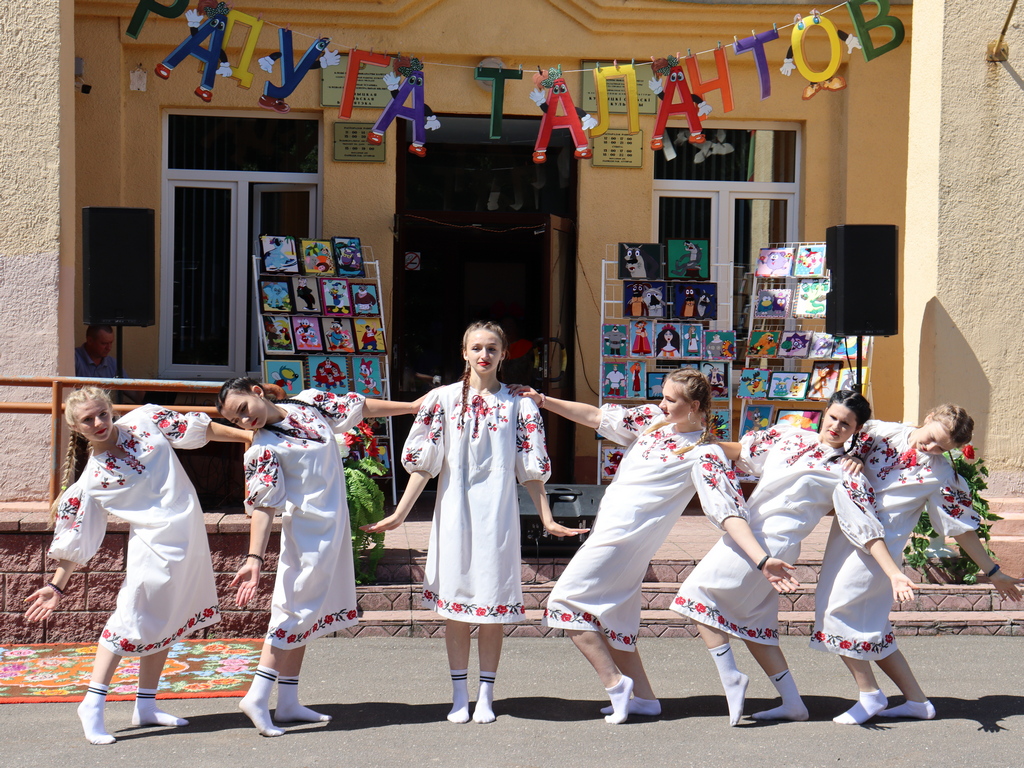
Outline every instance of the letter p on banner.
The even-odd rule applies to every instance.
[[[870,61],[900,46],[905,38],[905,29],[901,20],[889,14],[890,7],[888,0],[848,0],[846,6],[857,36],[862,46],[862,52],[866,61]],[[892,31],[892,39],[885,43],[876,47],[870,36],[870,31],[880,27],[885,27]],[[878,9],[876,15],[870,20],[865,20],[861,7],[868,3],[873,4]]]

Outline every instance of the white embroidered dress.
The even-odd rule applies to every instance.
[[[870,539],[875,519],[871,488],[859,478],[842,472],[837,460],[843,453],[821,442],[817,433],[784,425],[749,433],[741,439],[741,455],[736,467],[761,478],[747,504],[751,529],[768,554],[793,564],[799,556],[802,541],[834,506],[844,531],[862,545]],[[741,639],[769,645],[778,645],[778,593],[727,532],[711,549],[682,584],[671,608],[699,623],[709,625]]]
[[[423,588],[423,604],[445,618],[472,623],[502,623],[523,621],[524,615],[521,580],[520,526],[516,484],[534,480],[546,481],[551,473],[542,420],[536,405],[528,398],[512,397],[504,385],[497,393],[483,395],[470,388],[467,393],[467,410],[463,413],[461,382],[431,391],[418,412],[403,449],[402,462],[407,472],[422,471],[439,478]]]
[[[212,564],[201,507],[193,487],[173,450],[203,447],[210,418],[204,414],[181,414],[145,404],[114,422],[119,433],[118,446],[127,456],[120,459],[106,452],[89,458],[79,480],[65,491],[58,509],[50,557],[85,565],[99,549],[105,535],[108,512],[129,523],[125,578],[114,611],[101,634],[100,643],[117,655],[149,655],[163,650],[181,638],[216,623],[220,618]]]
[[[319,406],[322,412],[311,406],[285,402],[277,404],[288,413],[284,420],[258,430],[245,456],[246,506],[275,509],[283,514],[280,552],[266,643],[282,649],[298,648],[318,636],[353,625],[358,622],[351,538],[343,463],[334,435],[355,427],[362,419],[364,397],[354,393],[339,395],[312,389],[297,394],[294,399]]]
[[[902,551],[922,512],[927,510],[932,525],[941,536],[954,536],[976,529],[981,521],[972,507],[970,489],[945,457],[921,453],[910,448],[908,439],[915,426],[870,420],[865,427],[875,443],[865,459],[865,476],[874,488],[879,519],[871,539],[884,536],[887,549],[897,563],[902,562]],[[893,601],[891,582],[872,557],[833,532],[827,545],[816,591],[816,620],[810,643],[812,648],[854,658],[873,660],[884,658],[898,649],[889,616]]]
[[[544,616],[544,625],[568,630],[601,631],[614,648],[632,651],[640,628],[642,601],[641,586],[651,560],[696,491],[706,515],[719,529],[727,516],[747,517],[735,475],[718,446],[702,445],[679,455],[675,450],[697,443],[702,432],[678,432],[673,424],[665,422],[663,412],[653,404],[632,408],[604,404],[599,434],[627,448],[614,479],[606,489],[591,533],[565,569],[551,593]]]

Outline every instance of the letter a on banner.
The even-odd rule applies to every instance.
[[[701,79],[699,67],[695,56],[688,56],[684,59],[692,91],[706,100],[706,94],[714,90],[720,90],[723,106],[723,112],[729,112],[733,110],[733,98],[730,74],[725,51],[720,45],[714,52],[718,77],[707,81]]]

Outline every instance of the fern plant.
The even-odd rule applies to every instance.
[[[978,565],[958,548],[959,556],[940,560],[941,566],[936,566],[929,556],[927,551],[931,540],[939,536],[925,510],[921,516],[904,551],[905,562],[926,576],[928,566],[937,567],[949,576],[952,581],[967,584],[975,584],[980,569]],[[977,533],[990,556],[996,559],[988,544],[991,537],[990,528],[992,523],[1003,518],[991,512],[989,503],[980,494],[988,487],[986,482],[989,472],[983,459],[976,457],[973,446],[967,445],[961,450],[948,451],[945,455],[951,462],[955,470],[966,482],[970,490],[973,508],[981,520]]]
[[[350,520],[356,583],[360,585],[375,583],[378,564],[384,553],[385,533],[368,533],[361,530],[360,526],[377,522],[384,518],[385,497],[374,478],[386,475],[386,468],[378,459],[380,452],[375,437],[366,422],[361,422],[357,427],[339,436],[337,440],[343,459],[347,500]]]

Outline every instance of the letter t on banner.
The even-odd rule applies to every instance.
[[[154,0],[140,0],[126,30],[126,34],[136,40],[150,12],[156,13],[166,18],[177,18],[187,10],[189,0],[175,0],[169,5],[164,5]]]
[[[737,41],[734,46],[735,51],[738,55],[752,50],[754,56],[760,84],[760,97],[763,101],[771,96],[771,84],[768,64],[764,48],[765,43],[779,39],[778,31],[774,28]]]
[[[687,56],[684,60],[686,64],[690,87],[692,92],[697,94],[706,100],[706,94],[714,90],[720,90],[723,104],[723,112],[731,112],[734,106],[729,69],[724,48],[719,47],[714,52],[718,77],[707,81],[701,79],[699,68],[695,56]]]
[[[867,62],[900,46],[905,38],[905,29],[901,20],[889,14],[890,7],[888,0],[849,0],[846,5],[857,36],[862,45],[862,52]],[[880,46],[876,47],[870,37],[870,31],[878,27],[888,27],[894,35],[892,39]],[[877,7],[878,13],[869,21],[865,20],[860,6],[870,3]]]
[[[628,132],[635,135],[639,130],[639,114],[637,84],[635,70],[632,64],[628,65],[616,63],[612,66],[603,68],[599,66],[593,70],[596,92],[596,99],[598,107],[598,123],[591,131],[591,136],[596,137],[602,135],[608,130],[610,121],[607,86],[607,81],[611,79],[624,78],[627,93],[626,100],[628,119]]]
[[[502,119],[504,95],[504,85],[506,80],[522,80],[522,70],[498,68],[476,67],[474,79],[482,81],[492,81],[492,97],[490,127],[490,139],[500,139],[502,134]]]
[[[349,53],[344,86],[339,109],[339,118],[346,119],[351,118],[357,81],[362,64],[367,63],[386,67],[391,61],[391,57],[386,54],[377,54],[352,48]]]

